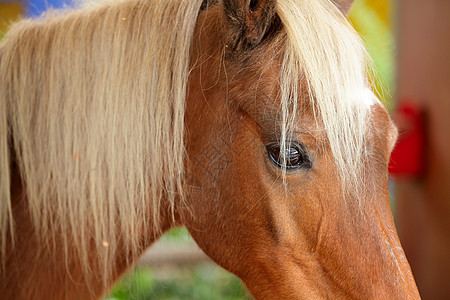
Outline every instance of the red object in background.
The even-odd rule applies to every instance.
[[[389,172],[393,177],[402,178],[420,177],[425,172],[425,148],[426,144],[425,131],[425,122],[424,113],[419,106],[410,100],[402,100],[393,117],[394,121],[398,127],[399,133],[397,143],[391,155],[389,166]]]

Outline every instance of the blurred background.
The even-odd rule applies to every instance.
[[[450,299],[450,0],[356,0],[349,16],[351,22],[362,37],[373,60],[375,67],[374,81],[378,94],[389,110],[400,131],[399,141],[392,155],[390,166],[391,180],[391,203],[399,235],[423,299]],[[104,299],[250,299],[239,279],[214,264],[200,251],[185,228],[177,228],[168,233],[144,255],[134,270],[130,271],[112,290]],[[71,7],[71,0],[0,0],[0,39],[7,30],[9,24],[22,17],[36,17],[49,8]]]

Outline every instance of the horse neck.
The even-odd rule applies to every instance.
[[[8,247],[4,266],[0,273],[0,294],[7,299],[48,299],[50,294],[53,299],[96,299],[105,293],[107,287],[111,286],[116,279],[122,275],[139,256],[131,257],[129,253],[118,250],[112,276],[105,283],[101,274],[101,270],[96,263],[96,258],[92,257],[89,267],[89,273],[88,278],[80,260],[76,253],[68,252],[66,258],[60,246],[64,237],[59,236],[49,245],[42,242],[38,237],[31,221],[28,208],[28,202],[24,192],[24,186],[18,172],[17,168],[13,165],[11,186],[13,209],[13,214],[15,225],[15,238],[14,243],[8,243]],[[142,241],[142,252],[157,239],[158,235],[152,233]],[[169,223],[163,221],[162,228],[166,229]]]

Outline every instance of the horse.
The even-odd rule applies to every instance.
[[[370,61],[360,39],[345,18],[352,1],[336,0],[121,0],[80,4],[79,8],[50,12],[36,20],[22,20],[11,26],[0,47],[0,207],[1,257],[0,294],[7,299],[97,299],[165,232],[175,226],[185,226],[201,249],[216,263],[239,277],[256,299],[314,299],[323,298],[420,299],[419,293],[398,237],[388,202],[388,160],[398,132],[370,85]]]

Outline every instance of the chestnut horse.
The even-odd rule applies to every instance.
[[[37,20],[23,20],[13,25],[0,46],[0,211],[1,255],[0,294],[6,299],[88,299],[101,297],[107,290],[167,228],[184,224],[203,251],[221,266],[240,277],[254,297],[261,299],[374,298],[381,299],[420,298],[397,235],[389,205],[387,164],[397,133],[385,109],[371,91],[366,77],[368,58],[356,33],[350,27],[344,16],[350,5],[349,1],[309,0],[126,0],[115,2],[97,2],[71,11],[53,12]]]

